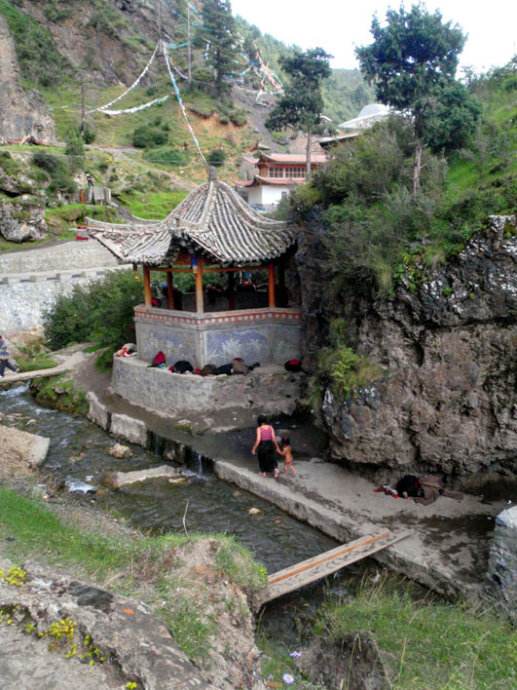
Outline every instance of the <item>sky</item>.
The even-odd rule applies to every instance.
[[[371,40],[370,28],[372,17],[377,14],[382,24],[387,8],[392,7],[398,9],[402,3],[398,0],[359,0],[355,2],[348,0],[231,0],[233,13],[241,16],[261,30],[290,45],[295,44],[303,49],[321,47],[334,56],[331,65],[336,68],[353,68],[358,66],[354,52],[355,47],[369,44]],[[427,0],[424,4],[429,11],[440,10],[444,20],[457,23],[468,36],[464,50],[460,57],[460,67],[470,66],[477,72],[482,72],[492,67],[505,65],[517,52],[517,3],[513,0]],[[405,2],[404,7],[409,8],[415,2]]]

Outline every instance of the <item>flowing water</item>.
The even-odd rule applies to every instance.
[[[251,550],[257,560],[265,564],[270,573],[335,547],[337,542],[255,496],[217,479],[211,471],[208,458],[187,450],[185,456],[189,469],[189,480],[183,484],[171,484],[164,480],[154,480],[94,496],[90,494],[73,494],[70,499],[82,503],[94,503],[100,508],[123,516],[134,526],[151,533],[184,533],[183,520],[189,532],[222,533],[233,535]],[[25,386],[0,392],[0,411],[5,421],[27,431],[49,437],[51,441],[47,460],[41,471],[71,487],[83,482],[97,487],[104,472],[137,470],[164,464],[164,460],[140,447],[132,446],[132,458],[123,460],[114,459],[108,452],[115,442],[107,433],[85,419],[38,406],[33,400]],[[318,584],[269,604],[261,613],[260,631],[276,648],[279,644],[288,649],[295,649],[310,633],[315,614],[326,593],[336,596],[349,596],[351,586],[369,568],[376,568],[371,563],[363,562]],[[247,432],[238,432],[227,442],[250,445],[254,438],[244,438]],[[250,508],[259,508],[259,514],[249,514]]]
[[[336,546],[335,541],[255,496],[217,479],[209,469],[210,463],[196,452],[187,453],[190,471],[188,481],[183,484],[171,484],[166,480],[154,480],[97,496],[76,496],[78,501],[95,501],[98,506],[125,516],[132,525],[152,533],[183,532],[183,517],[189,532],[224,533],[233,535],[250,549],[258,560],[264,563],[270,572],[277,570]],[[48,437],[52,440],[43,470],[68,483],[72,480],[98,485],[102,474],[109,471],[131,471],[164,464],[164,460],[136,446],[131,447],[133,455],[130,459],[116,460],[108,452],[115,442],[108,434],[85,419],[38,406],[33,400],[25,387],[0,392],[0,412],[19,428]],[[249,514],[250,508],[259,508],[259,514]]]

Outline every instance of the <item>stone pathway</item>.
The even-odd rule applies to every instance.
[[[487,570],[489,535],[494,525],[494,519],[504,505],[504,501],[485,503],[478,497],[466,494],[462,503],[442,496],[434,504],[424,506],[411,500],[395,499],[382,493],[374,493],[375,485],[366,479],[333,464],[316,459],[296,463],[298,473],[296,478],[262,479],[254,468],[255,460],[246,461],[234,459],[219,459],[214,463],[217,476],[257,495],[342,542],[357,538],[388,528],[393,532],[411,530],[411,536],[373,556],[374,559],[445,595],[454,595],[459,593],[476,595],[480,591]]]

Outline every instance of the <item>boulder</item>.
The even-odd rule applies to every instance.
[[[113,457],[117,459],[126,459],[131,457],[132,453],[131,449],[127,446],[117,443],[109,450],[109,454]]]
[[[34,240],[38,240],[44,238],[48,230],[44,216],[44,209],[41,207],[34,207],[29,205],[2,203],[0,206],[0,234],[8,241],[19,243]]]

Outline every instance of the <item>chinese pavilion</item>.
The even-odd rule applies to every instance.
[[[292,303],[285,284],[286,258],[296,239],[296,228],[287,223],[274,220],[257,213],[227,184],[218,180],[212,170],[209,181],[198,187],[162,221],[137,221],[120,224],[88,220],[90,235],[100,242],[122,262],[143,265],[144,304],[135,307],[135,325],[139,358],[149,362],[158,351],[163,351],[172,362],[185,358],[200,368],[209,363],[220,365],[240,356],[248,362],[281,363],[292,357],[300,357],[300,308]],[[194,279],[193,293],[181,294],[175,284],[175,275],[191,274]],[[236,278],[260,272],[264,285],[245,290]],[[208,277],[217,273],[225,275],[226,288],[209,291]],[[155,278],[163,277],[160,295],[153,294]]]

